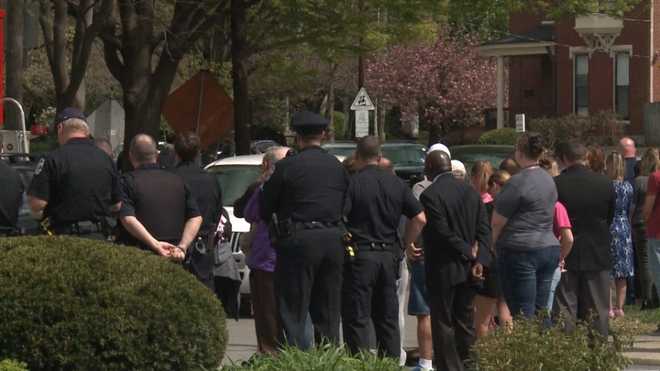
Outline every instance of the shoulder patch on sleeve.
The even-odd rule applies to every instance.
[[[45,158],[41,158],[37,164],[35,168],[34,173],[35,176],[40,174],[42,172],[45,162]]]

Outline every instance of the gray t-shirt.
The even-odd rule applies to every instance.
[[[506,217],[508,221],[499,237],[496,245],[498,249],[531,250],[560,245],[553,232],[554,211],[558,196],[554,180],[546,171],[538,167],[524,169],[510,179],[497,196],[495,202],[495,210],[501,215]]]

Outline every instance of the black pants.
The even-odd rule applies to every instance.
[[[250,288],[254,320],[258,346],[258,353],[265,354],[275,354],[281,334],[281,328],[277,312],[277,307],[275,294],[273,273],[260,270],[250,270]]]
[[[370,347],[370,336],[372,323],[375,330],[377,348],[380,355],[399,359],[400,350],[400,335],[398,323],[398,300],[396,284],[399,266],[399,259],[392,252],[382,251],[359,251],[353,263],[346,263],[344,269],[344,279],[342,293],[342,315],[344,340],[351,352],[368,351]]]
[[[592,328],[601,334],[605,339],[608,335],[608,319],[610,284],[610,271],[570,271],[562,273],[561,281],[556,291],[556,298],[553,313],[554,317],[563,319],[567,330],[572,331],[575,327],[576,320],[591,321]]]
[[[637,225],[633,227],[632,233],[637,264],[635,272],[635,277],[639,280],[640,290],[636,296],[645,301],[651,301],[653,297],[652,293],[653,283],[648,262],[647,243],[646,229],[644,225]]]
[[[306,324],[308,313],[311,317],[317,344],[323,341],[329,341],[335,344],[339,344],[340,307],[344,251],[341,239],[342,234],[337,228],[326,229],[298,230],[293,237],[280,240],[276,246],[277,258],[275,277],[275,287],[280,318],[284,331],[284,342],[302,349],[307,349],[312,346],[306,333]]]
[[[434,356],[434,362],[437,370],[454,371],[465,371],[465,362],[469,359],[470,349],[475,340],[473,299],[476,294],[476,289],[467,282],[451,287],[446,287],[442,284],[429,290]]]

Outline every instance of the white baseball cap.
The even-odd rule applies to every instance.
[[[451,160],[452,170],[452,172],[459,172],[465,174],[466,174],[466,168],[464,164],[460,161],[456,160]]]
[[[448,147],[441,143],[437,143],[433,145],[427,150],[427,155],[435,151],[442,151],[448,154],[451,159],[451,154],[448,148]]]

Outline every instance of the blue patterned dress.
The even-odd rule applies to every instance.
[[[613,259],[613,265],[612,276],[615,278],[625,278],[634,276],[634,255],[632,243],[630,219],[629,214],[633,199],[633,187],[628,181],[614,181],[614,186],[616,194],[616,204],[613,222],[610,228],[612,239],[610,249]]]

